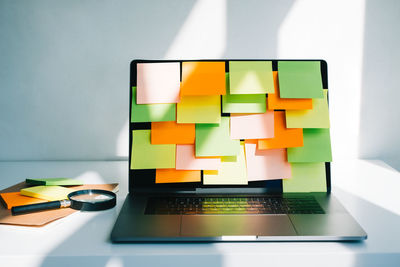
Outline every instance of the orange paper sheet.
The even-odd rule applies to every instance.
[[[15,206],[25,205],[41,203],[48,202],[47,200],[24,196],[19,193],[21,192],[10,192],[8,193],[1,193],[0,195],[7,209],[10,209]]]
[[[186,170],[164,169],[156,169],[156,183],[173,183],[194,182],[200,182],[201,180],[201,171],[199,170]]]
[[[274,84],[275,90],[275,94],[268,94],[267,102],[268,104],[267,108],[270,110],[278,109],[291,110],[312,109],[312,99],[288,99],[280,98],[279,90],[278,73],[277,71],[273,71]]]
[[[169,122],[152,122],[151,127],[151,144],[194,144],[195,140],[195,124],[179,124],[174,121]]]
[[[225,82],[225,62],[182,62],[182,74],[181,95],[226,95]]]
[[[288,148],[289,147],[299,147],[303,146],[303,129],[299,128],[289,128],[291,129],[286,128],[286,120],[284,111],[274,111],[274,138],[262,139],[258,140],[258,149],[262,150],[265,149]]]

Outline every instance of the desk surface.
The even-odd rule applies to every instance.
[[[332,165],[333,193],[351,213],[367,232],[369,236],[365,242],[312,242],[216,243],[144,244],[112,244],[109,239],[111,230],[127,193],[127,162],[0,162],[0,188],[8,187],[29,177],[73,177],[81,179],[88,183],[119,182],[121,187],[118,196],[117,207],[111,210],[93,213],[87,212],[79,212],[40,228],[35,228],[0,225],[0,266],[134,266],[215,266],[257,266],[261,265],[284,266],[400,266],[400,195],[398,191],[400,187],[400,173],[380,161],[354,160],[356,161],[337,161]]]

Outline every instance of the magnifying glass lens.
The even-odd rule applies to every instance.
[[[111,196],[97,193],[88,193],[86,194],[70,196],[70,200],[76,201],[87,202],[95,203],[98,202],[103,202],[112,199],[112,197]]]

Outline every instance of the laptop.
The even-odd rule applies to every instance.
[[[111,233],[112,242],[231,241],[337,241],[364,240],[368,235],[331,193],[330,163],[332,159],[329,128],[327,63],[323,60],[249,60],[226,59],[222,60],[133,60],[130,65],[129,192]]]

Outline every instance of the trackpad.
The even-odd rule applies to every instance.
[[[297,235],[287,215],[182,215],[181,236],[208,237],[226,235],[231,235],[238,236],[236,235],[275,236],[280,236]]]

